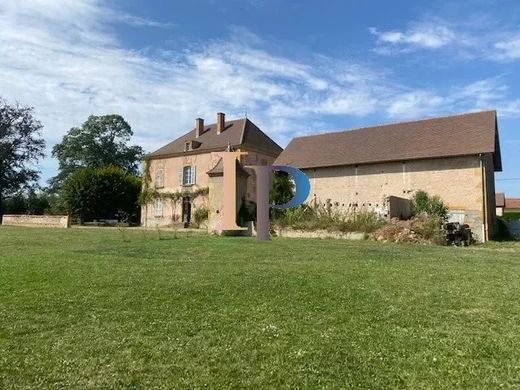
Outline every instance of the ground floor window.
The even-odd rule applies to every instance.
[[[154,209],[154,215],[157,217],[162,217],[163,213],[163,204],[161,199],[157,199],[155,200]]]

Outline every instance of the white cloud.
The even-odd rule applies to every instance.
[[[433,17],[429,21],[411,22],[406,29],[383,31],[374,27],[369,28],[369,32],[376,37],[376,45],[373,51],[379,54],[390,55],[401,53],[407,53],[419,50],[423,50],[438,53],[442,51],[450,56],[449,60],[457,59],[465,61],[472,60],[484,60],[498,62],[504,62],[520,59],[520,35],[516,29],[512,30],[509,26],[497,25],[495,21],[491,21],[486,18],[471,18],[467,21],[459,20],[455,23],[451,23],[441,18]]]
[[[497,42],[494,46],[497,51],[497,55],[499,59],[503,59],[510,60],[520,59],[520,35],[515,37]]]
[[[286,118],[303,123],[305,115],[325,113],[362,115],[374,109],[373,91],[363,84],[370,71],[331,59],[316,58],[305,64],[277,56],[237,41],[215,42],[179,53],[170,53],[161,60],[122,48],[103,15],[109,11],[97,0],[46,2],[42,0],[30,0],[23,2],[8,0],[0,10],[0,70],[3,75],[0,86],[7,98],[34,105],[45,125],[45,137],[54,144],[67,129],[82,122],[88,115],[115,112],[123,114],[133,125],[137,138],[149,151],[192,127],[193,118],[201,114],[211,121],[217,111],[225,110],[232,116],[243,115],[245,111],[282,141],[289,139]],[[338,69],[336,74],[328,73],[331,63]]]
[[[201,116],[211,123],[217,111],[225,111],[231,117],[243,116],[246,111],[253,120],[283,145],[294,136],[332,128],[330,117],[371,115],[406,118],[439,113],[475,106],[472,96],[480,103],[501,103],[510,115],[520,115],[518,102],[507,103],[505,91],[498,80],[460,87],[444,96],[438,91],[403,86],[392,82],[384,71],[363,64],[312,54],[304,61],[296,61],[287,57],[272,55],[263,45],[262,40],[246,30],[242,30],[245,40],[212,41],[205,45],[192,46],[181,52],[162,52],[160,57],[125,49],[114,32],[110,16],[114,11],[98,0],[56,0],[52,2],[41,0],[3,0],[0,4],[0,93],[9,100],[32,105],[45,126],[44,135],[51,148],[70,127],[79,125],[91,114],[120,113],[131,123],[135,133],[135,141],[150,151],[164,144],[193,126],[194,117]],[[164,27],[160,22],[126,18],[128,23],[157,27]],[[54,174],[55,162],[48,157],[42,164],[48,176]],[[416,41],[425,40],[416,34]]]
[[[436,113],[440,110],[444,102],[443,98],[430,91],[417,90],[417,91],[404,92],[393,97],[389,100],[386,110],[389,116],[394,117],[403,117],[410,118],[431,115]]]
[[[500,117],[520,117],[520,100],[517,99],[509,100],[509,87],[498,77],[480,80],[466,85],[457,86],[442,94],[432,90],[422,89],[418,89],[393,95],[387,100],[386,111],[389,116],[403,118],[413,118],[454,113],[475,111],[492,109],[496,109]]]
[[[375,28],[371,28],[369,31],[376,36],[381,49],[389,49],[388,44],[391,48],[412,49],[437,49],[451,44],[457,42],[457,34],[451,29],[445,26],[431,23],[422,23],[414,25],[405,31],[379,31]]]

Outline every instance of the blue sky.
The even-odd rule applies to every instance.
[[[120,113],[129,121],[135,133],[134,141],[151,151],[191,128],[197,115],[213,123],[217,111],[224,111],[230,117],[248,116],[283,146],[294,136],[367,125],[491,108],[498,110],[504,172],[497,175],[497,189],[511,196],[520,196],[520,128],[520,3],[513,1],[362,1],[188,0],[165,1],[41,0],[1,0],[0,5],[0,95],[10,101],[32,105],[45,126],[44,135],[50,149],[70,127],[79,125],[91,114]],[[55,175],[57,165],[50,155],[41,163],[43,180]]]

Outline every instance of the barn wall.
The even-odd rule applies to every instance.
[[[430,159],[410,161],[310,169],[304,170],[311,180],[311,192],[309,202],[329,202],[346,211],[381,208],[386,198],[392,196],[410,199],[417,190],[423,190],[432,195],[439,195],[456,218],[457,214],[464,222],[469,224],[478,240],[485,240],[484,221],[484,211],[483,172],[478,155],[437,159]],[[488,166],[488,182],[494,182],[494,176],[489,163],[485,162]],[[494,217],[494,206],[488,216],[490,222]],[[488,194],[494,194],[494,186],[488,186]],[[492,201],[487,199],[490,207]]]

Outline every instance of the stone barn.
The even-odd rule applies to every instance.
[[[416,191],[423,190],[432,195],[439,195],[449,208],[449,219],[469,224],[477,240],[486,241],[493,236],[496,219],[495,190],[495,171],[501,171],[501,160],[496,111],[479,112],[420,120],[294,138],[275,161],[276,165],[290,165],[300,168],[310,177],[311,191],[309,202],[329,203],[348,211],[353,211],[365,209],[383,212],[390,197],[410,199]]]

